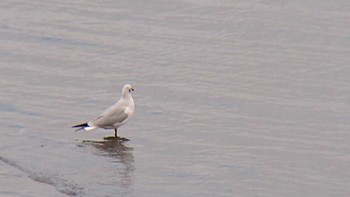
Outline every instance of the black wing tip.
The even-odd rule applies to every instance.
[[[87,122],[85,123],[80,124],[76,125],[73,125],[72,128],[73,128],[82,127],[80,128],[88,127],[89,126]]]

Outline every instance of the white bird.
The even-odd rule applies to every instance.
[[[117,135],[117,129],[121,126],[125,124],[133,116],[135,107],[134,101],[131,94],[131,91],[134,91],[133,87],[129,84],[123,85],[121,98],[113,105],[108,108],[104,111],[97,117],[93,120],[80,124],[72,126],[74,128],[78,128],[76,131],[84,129],[85,130],[90,130],[98,128],[110,129],[114,129],[115,131],[115,137],[119,137]]]

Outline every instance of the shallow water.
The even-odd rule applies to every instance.
[[[47,1],[2,1],[0,8],[0,178],[0,196],[194,196],[350,196],[349,152],[350,148],[349,126],[350,112],[350,55],[349,3],[345,1],[295,1],[291,2],[269,1],[131,1],[77,2]],[[122,84],[132,83],[137,91],[133,94],[136,105],[135,117],[117,132],[127,140],[117,140],[108,136],[114,135],[112,130],[97,130],[86,132],[76,132],[69,126],[91,119],[119,98]]]

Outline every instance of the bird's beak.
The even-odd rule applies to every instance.
[[[131,91],[134,91],[134,88],[131,88]]]

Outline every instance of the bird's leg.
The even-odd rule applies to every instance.
[[[118,138],[117,132],[117,128],[115,128],[115,137]]]

